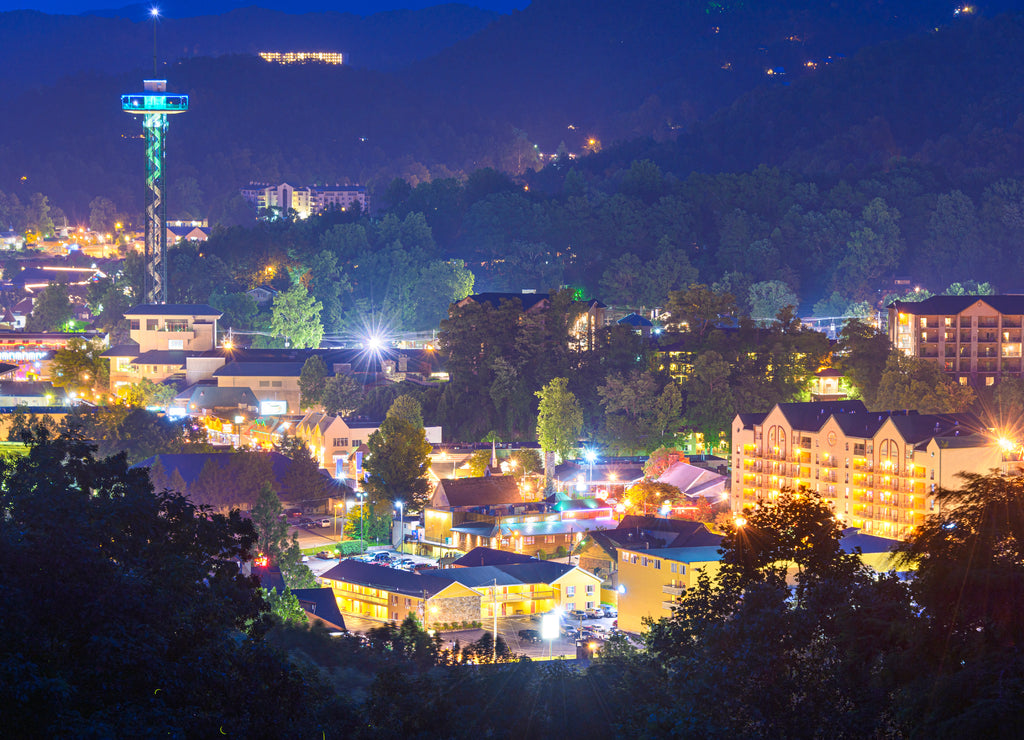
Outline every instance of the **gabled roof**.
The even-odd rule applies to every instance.
[[[625,533],[629,530],[639,533],[644,533],[662,541],[666,547],[678,547],[716,545],[721,541],[721,536],[710,532],[703,523],[689,520],[632,515],[626,515],[620,522],[616,531]],[[621,543],[621,539],[616,535],[615,540]]]
[[[495,506],[522,503],[522,497],[512,476],[487,476],[485,477],[454,479],[441,479],[438,483],[431,500],[431,507],[436,508],[459,508],[485,506]]]
[[[372,564],[353,559],[347,559],[320,575],[321,579],[344,582],[422,598],[432,596],[440,592],[456,581],[447,575],[450,571],[444,571],[445,576],[435,570],[429,576]],[[465,569],[451,569],[460,571]]]
[[[650,550],[646,554],[672,561],[687,563],[702,562],[716,562],[721,560],[722,554],[717,547],[706,546],[708,547],[673,547]]]
[[[900,312],[915,315],[951,315],[958,314],[980,301],[986,304],[995,311],[1002,314],[1017,315],[1024,314],[1024,295],[1016,294],[1004,295],[974,295],[952,296],[944,295],[934,296],[920,302],[902,301],[895,301],[888,306]]]
[[[432,577],[436,573],[442,573],[465,586],[475,589],[493,587],[496,580],[498,586],[541,584],[549,585],[555,583],[567,574],[578,570],[598,582],[602,579],[572,565],[551,561],[544,561],[532,558],[525,562],[500,565],[457,568],[428,572],[425,577]]]
[[[343,617],[338,608],[337,601],[331,588],[311,588],[309,589],[291,589],[292,592],[305,612],[310,619],[322,622],[329,626],[343,631],[347,629]]]
[[[259,407],[259,401],[249,387],[222,387],[207,385],[194,385],[187,400],[189,410],[196,410],[222,408],[238,408]]]
[[[844,552],[853,553],[855,548],[859,548],[862,553],[866,554],[892,552],[899,546],[900,542],[896,540],[865,534],[856,529],[846,530],[840,541],[840,547]]]
[[[480,304],[487,304],[496,309],[499,308],[502,301],[508,301],[519,300],[524,311],[528,311],[539,304],[550,300],[549,294],[545,293],[515,293],[488,292],[467,296],[466,301],[471,301]]]
[[[476,547],[452,563],[451,567],[490,566],[532,561],[536,559],[526,555],[484,547]]]
[[[59,399],[67,397],[64,387],[54,387],[51,381],[22,381],[0,380],[0,396],[27,397],[41,397],[49,395]]]
[[[654,326],[651,321],[635,313],[631,313],[615,322],[620,325],[626,325],[641,328],[649,328]]]
[[[842,401],[796,402],[778,403],[777,407],[789,422],[794,430],[817,432],[832,414],[856,413],[867,413],[867,409],[863,402],[858,400],[844,400]]]
[[[205,304],[141,304],[126,311],[123,315],[127,317],[132,316],[177,316],[188,317],[197,316],[217,318],[223,315],[221,311]]]
[[[683,494],[690,498],[699,497],[719,498],[724,494],[727,477],[682,461],[676,461],[665,470],[657,480],[657,482],[666,483],[680,489]]]

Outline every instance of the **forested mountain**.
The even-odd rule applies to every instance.
[[[157,23],[157,50],[160,61],[172,63],[178,59],[229,54],[256,54],[261,51],[342,51],[347,64],[369,69],[396,69],[430,56],[489,25],[499,14],[461,4],[447,4],[416,10],[397,10],[361,16],[348,13],[326,12],[299,15],[256,7],[238,8],[221,14],[184,18],[161,17]],[[141,5],[134,14],[114,17],[53,15],[28,10],[0,13],[0,92],[8,97],[37,86],[47,86],[76,73],[118,74],[134,70],[152,69],[153,23]]]
[[[680,145],[650,157],[680,176],[694,167],[706,170],[741,169],[797,155],[808,138],[830,134],[840,143],[853,132],[842,110],[895,91],[898,105],[903,91],[917,99],[913,122],[961,102],[940,76],[908,56],[931,54],[946,67],[963,58],[961,74],[978,76],[979,90],[995,90],[1017,72],[1006,60],[1016,50],[991,22],[981,22],[981,58],[966,58],[949,36],[976,22],[921,0],[824,6],[804,0],[779,3],[636,2],[539,0],[458,43],[449,42],[491,18],[460,6],[359,18],[359,41],[407,58],[447,45],[444,52],[395,72],[315,66],[279,67],[252,57],[205,57],[234,49],[250,52],[269,47],[311,47],[340,40],[344,16],[290,16],[251,8],[206,18],[161,21],[157,35],[162,58],[190,57],[163,67],[172,89],[192,95],[191,112],[174,120],[169,140],[172,215],[188,215],[198,208],[216,221],[231,216],[230,197],[249,180],[358,181],[380,189],[397,175],[415,182],[490,166],[515,173],[540,165],[539,153],[551,155],[561,143],[578,153],[590,137],[608,142],[645,137]],[[62,17],[23,12],[4,14],[0,26],[0,80],[21,86],[73,72],[75,76],[12,98],[0,127],[0,191],[42,192],[79,220],[91,199],[103,194],[128,213],[141,211],[141,143],[136,122],[119,111],[118,94],[138,88],[150,57],[148,27],[121,19]],[[861,63],[847,57],[863,45],[916,33],[917,38],[883,47]],[[892,86],[892,64],[909,64],[924,77]],[[750,89],[757,91],[705,125],[697,125]],[[908,124],[914,131],[943,131],[953,123],[940,113],[930,129]],[[923,37],[921,31],[952,20],[955,28]],[[360,54],[342,42],[358,67]],[[91,71],[125,70],[114,77]],[[808,95],[809,79],[822,86]],[[988,63],[1002,49],[1002,63]]]

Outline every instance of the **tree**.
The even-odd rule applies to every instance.
[[[305,409],[321,405],[326,390],[327,368],[322,358],[318,355],[312,355],[303,364],[298,382],[300,393],[300,408]]]
[[[118,392],[123,403],[129,406],[135,406],[144,408],[155,407],[165,407],[175,398],[176,390],[173,386],[155,383],[145,378],[136,383],[121,387]]]
[[[314,457],[305,441],[293,436],[285,436],[275,446],[275,450],[289,458],[292,462],[287,467],[280,481],[280,495],[287,500],[311,506],[321,505],[330,494],[331,478],[321,469],[319,460]]]
[[[279,566],[287,588],[315,588],[315,579],[309,568],[303,563],[297,535],[288,536],[288,525],[281,502],[270,481],[263,481],[251,511],[251,518],[257,535],[256,546],[257,550],[269,559],[270,564]]]
[[[626,453],[652,450],[672,440],[681,421],[682,398],[679,388],[672,380],[662,385],[652,372],[635,371],[628,375],[612,372],[607,376],[605,384],[597,390],[606,411],[606,442],[612,449]]]
[[[296,283],[292,287],[276,296],[272,308],[271,330],[275,335],[286,337],[295,348],[314,348],[319,346],[324,333],[324,329],[320,319],[322,304],[313,297],[301,283]]]
[[[89,203],[90,212],[89,219],[90,230],[102,233],[108,233],[113,232],[117,216],[117,209],[113,201],[105,197],[98,196]]]
[[[322,402],[325,413],[332,415],[342,415],[354,412],[361,404],[364,398],[363,389],[352,376],[342,373],[338,373],[327,379],[323,395]]]
[[[771,280],[753,283],[749,289],[750,314],[753,319],[759,323],[770,324],[781,310],[788,306],[795,308],[799,305],[799,299],[786,283],[778,280]]]
[[[703,284],[695,284],[684,290],[673,291],[669,293],[666,309],[671,317],[668,323],[670,328],[688,327],[689,331],[703,338],[720,322],[729,322],[736,316],[736,299],[731,293],[716,293]]]
[[[387,412],[387,418],[394,418],[402,421],[417,429],[422,429],[424,426],[422,415],[422,406],[412,395],[404,394],[397,397]]]
[[[913,409],[923,413],[959,413],[964,411],[974,402],[976,395],[971,387],[959,384],[944,374],[937,364],[924,359],[911,357],[894,350],[890,355],[880,380],[875,406],[881,409],[895,410],[900,409]]]
[[[65,347],[56,351],[51,364],[51,377],[54,385],[79,394],[94,388],[104,391],[107,389],[109,380],[109,361],[101,356],[105,349],[99,340],[90,341],[83,338],[75,337],[69,340]]]
[[[537,431],[538,440],[544,452],[552,452],[564,459],[577,445],[583,426],[583,417],[582,410],[574,394],[568,390],[568,378],[556,377],[534,394],[540,399],[538,412]]]
[[[225,725],[246,735],[305,735],[314,731],[308,692],[313,688],[283,655],[263,642],[265,605],[252,578],[242,575],[238,564],[251,558],[255,530],[235,512],[227,517],[202,510],[175,492],[154,492],[144,469],[129,469],[122,456],[96,460],[89,445],[77,436],[50,439],[36,437],[26,458],[0,460],[0,509],[0,549],[5,555],[4,596],[7,607],[0,616],[6,646],[0,681],[5,733],[18,737],[87,736],[121,737],[155,732],[173,736],[214,736]],[[30,565],[50,558],[62,563],[63,577],[39,580]],[[77,617],[66,619],[69,608]]]
[[[281,590],[260,588],[260,593],[267,604],[270,613],[278,617],[282,622],[293,625],[306,623],[309,619],[296,596],[288,589]]]
[[[426,476],[432,447],[426,440],[423,428],[417,428],[401,418],[391,417],[384,420],[378,430],[371,434],[368,440],[369,454],[363,466],[368,475],[365,485],[366,490],[374,501],[390,508],[395,501],[403,500],[407,511],[418,511],[426,502],[430,486]]]
[[[641,480],[626,490],[624,494],[624,505],[631,510],[639,510],[644,515],[652,513],[656,516],[664,505],[671,505],[679,501],[682,495],[680,489],[669,484],[646,480]]]
[[[348,537],[354,539],[361,538],[367,542],[384,542],[388,541],[393,519],[390,511],[378,511],[368,500],[351,508],[346,515],[345,532]]]
[[[73,314],[68,291],[67,283],[50,282],[34,301],[31,313],[26,322],[26,331],[66,331],[68,323],[72,320]]]
[[[891,345],[886,334],[864,322],[855,319],[846,322],[838,337],[838,342],[834,352],[834,365],[842,372],[868,407],[873,407],[880,382],[891,351]]]

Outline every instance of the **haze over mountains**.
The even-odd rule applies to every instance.
[[[223,15],[161,22],[157,37],[170,87],[193,96],[190,113],[175,118],[169,138],[169,178],[191,178],[216,219],[239,186],[253,179],[361,182],[380,189],[396,175],[417,181],[491,166],[516,173],[538,166],[537,153],[578,152],[590,136],[604,142],[639,140],[589,160],[577,160],[577,167],[621,167],[634,153],[653,157],[669,171],[749,169],[762,162],[809,168],[842,168],[864,144],[860,135],[871,118],[889,117],[866,161],[920,150],[925,141],[965,132],[962,104],[1010,126],[1017,106],[1020,19],[954,15],[952,4],[918,1],[823,4],[811,2],[685,3],[540,0],[509,16],[456,5],[359,17],[336,14],[289,15],[257,8],[236,9]],[[141,148],[136,121],[120,112],[117,95],[139,87],[151,54],[150,28],[120,18],[53,16],[19,11],[0,15],[0,88],[16,113],[0,120],[0,191],[44,192],[71,214],[81,214],[95,195],[106,195],[127,210],[141,207]],[[350,55],[352,67],[276,66],[251,55],[263,49],[309,49],[326,45]],[[1020,3],[1000,2],[980,7],[987,16]],[[830,141],[836,150],[831,156],[818,150]]]

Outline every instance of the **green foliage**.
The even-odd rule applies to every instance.
[[[65,331],[73,315],[66,283],[50,282],[33,302],[32,311],[26,322],[26,330],[35,332],[44,331],[54,332]]]
[[[269,607],[269,612],[285,623],[292,624],[304,624],[308,621],[308,617],[294,594],[287,588],[282,591],[261,588],[260,592]]]
[[[868,324],[857,320],[851,320],[846,323],[839,335],[838,342],[833,355],[836,368],[840,370],[869,408],[875,407],[875,399],[890,353],[891,347],[887,335]]]
[[[203,431],[194,429],[187,420],[172,420],[141,408],[122,405],[113,405],[89,410],[77,409],[64,420],[65,427],[70,430],[79,430],[81,434],[96,444],[98,454],[102,456],[115,455],[124,452],[129,463],[135,463],[158,453],[205,452],[210,450]]]
[[[364,544],[371,542],[376,543],[386,542],[389,536],[392,519],[390,510],[378,511],[369,500],[360,505],[353,506],[346,515],[345,528],[346,536]],[[363,552],[364,547],[357,552]]]
[[[735,298],[731,293],[717,293],[702,284],[695,284],[684,290],[673,291],[668,294],[667,310],[670,316],[669,326],[675,328],[684,328],[702,338],[706,336],[720,322],[728,323],[737,313]]]
[[[386,419],[368,440],[369,453],[363,467],[368,475],[364,486],[374,502],[392,503],[402,499],[409,511],[418,511],[426,501],[431,487],[426,477],[432,447],[426,440],[423,428],[417,428],[401,418],[391,417]]]
[[[256,549],[268,558],[270,563],[279,567],[287,589],[315,587],[315,579],[309,568],[303,563],[297,535],[288,536],[288,525],[282,504],[270,481],[263,481],[251,510],[251,518],[257,534]]]
[[[366,550],[367,544],[366,540],[353,539],[343,541],[337,545],[337,550],[342,557],[349,556],[361,553]],[[353,514],[349,514],[345,524],[346,533],[350,528],[349,521]],[[356,527],[354,534],[358,536],[358,523]]]
[[[109,382],[109,361],[101,356],[105,350],[102,342],[98,340],[89,341],[82,338],[75,337],[70,339],[65,347],[56,351],[51,362],[51,376],[54,386],[63,387],[68,391],[80,394],[93,388],[105,390]]]
[[[313,355],[304,362],[298,382],[300,393],[300,407],[304,410],[321,404],[326,391],[327,375],[327,368],[322,358],[317,355]]]
[[[568,390],[568,378],[554,378],[535,394],[540,399],[537,422],[537,437],[543,451],[555,453],[564,459],[576,448],[583,426],[582,410],[574,394]]]
[[[404,394],[397,397],[388,410],[387,415],[389,419],[393,418],[404,422],[414,428],[421,429],[424,427],[421,404],[414,397]]]
[[[351,413],[360,407],[364,399],[363,389],[352,376],[342,373],[337,373],[326,380],[323,395],[321,400],[325,413],[332,415],[345,415]]]
[[[319,346],[323,336],[324,330],[320,317],[323,306],[301,283],[296,283],[292,287],[276,296],[272,308],[271,330],[273,334],[285,337],[293,348],[314,348]]]
[[[51,441],[37,437],[27,458],[0,461],[0,506],[6,514],[0,521],[0,545],[5,561],[4,591],[7,607],[0,616],[7,651],[0,682],[5,732],[13,736],[124,736],[153,732],[176,736],[213,736],[224,726],[247,735],[311,733],[310,691],[318,692],[283,656],[262,642],[264,603],[251,579],[241,576],[237,561],[249,559],[255,536],[251,526],[236,513],[224,516],[202,511],[178,494],[152,492],[144,470],[129,470],[123,458],[96,459],[81,438],[66,437]],[[61,578],[39,579],[30,563],[61,562]],[[77,618],[65,619],[69,609]]]
[[[773,320],[780,311],[788,306],[795,309],[799,303],[799,299],[786,283],[778,280],[770,280],[752,284],[749,289],[750,316],[756,321],[768,324]]]
[[[146,408],[151,407],[166,407],[175,397],[176,391],[173,386],[155,383],[145,378],[137,383],[123,386],[119,389],[120,398],[123,403],[129,406]]]
[[[944,374],[937,364],[926,360],[907,356],[895,349],[889,356],[880,380],[874,407],[887,410],[915,409],[923,413],[959,413],[965,411],[975,400],[976,394],[970,386],[960,385]]]
[[[679,386],[670,380],[666,382],[649,371],[635,371],[628,375],[610,372],[604,385],[597,389],[606,412],[604,440],[613,453],[624,454],[647,452],[672,441],[681,422],[682,398]]]
[[[643,515],[658,516],[663,505],[671,505],[679,502],[682,496],[681,491],[673,485],[646,480],[641,480],[627,489],[623,495],[626,507]]]

